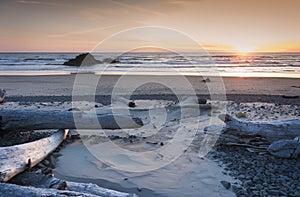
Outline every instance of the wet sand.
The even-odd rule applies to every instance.
[[[176,100],[176,96],[187,94],[197,94],[199,98],[218,100],[226,100],[238,102],[265,102],[283,104],[287,104],[300,103],[300,80],[293,78],[262,78],[250,77],[246,78],[234,77],[230,77],[218,78],[210,77],[210,82],[202,82],[203,78],[191,76],[187,77],[165,76],[144,76],[142,77],[130,76],[124,80],[127,82],[123,87],[118,89],[119,84],[116,84],[120,77],[116,75],[105,75],[101,76],[88,74],[84,74],[74,75],[44,76],[0,76],[0,88],[6,89],[8,93],[7,101],[16,102],[62,102],[76,100],[83,100],[100,102],[108,105],[111,101],[111,96],[113,92],[119,95],[130,95],[131,99],[157,99]],[[164,81],[171,82],[171,89],[161,85],[152,83],[144,84],[148,81],[160,83],[159,79],[163,77],[167,79]],[[191,87],[186,89],[179,80],[187,80]],[[281,97],[284,95],[291,96],[298,96],[298,98],[289,99]],[[141,81],[144,85],[140,86],[136,84]],[[220,96],[215,96],[216,99],[212,98],[215,94]]]
[[[222,78],[210,77],[210,82],[202,82],[203,77],[187,76],[127,76],[126,80],[128,88],[130,86],[135,87],[136,78],[142,78],[143,82],[155,82],[160,83],[160,78],[165,78],[172,82],[174,88],[178,89],[179,93],[184,94],[187,88],[180,86],[181,82],[176,79],[184,80],[187,79],[193,88],[196,94],[206,95],[218,92],[230,95],[300,95],[300,80],[295,78],[277,78],[243,77],[224,77]],[[10,96],[70,96],[76,85],[75,80],[79,80],[82,89],[88,89],[91,84],[97,86],[95,94],[98,95],[110,95],[114,87],[119,86],[115,84],[121,77],[117,75],[93,75],[89,74],[49,76],[0,76],[0,81],[1,87],[7,90]],[[160,85],[149,84],[151,85],[140,87],[133,93],[138,94],[161,94],[161,95],[170,93],[171,90]],[[224,92],[214,90],[224,85]],[[80,92],[84,94],[86,92]]]

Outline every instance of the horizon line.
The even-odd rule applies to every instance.
[[[222,50],[207,50],[202,52],[216,53],[231,53],[246,54],[265,53],[300,53],[300,51],[254,51],[244,52],[229,50],[228,51]],[[0,49],[0,53],[93,53],[93,51],[1,51]],[[133,52],[115,51],[100,51],[94,53],[174,53],[170,51],[163,52],[165,51],[137,51]],[[179,53],[202,53],[198,51],[197,51],[182,51]]]

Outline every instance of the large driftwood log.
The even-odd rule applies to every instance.
[[[70,196],[74,197],[78,196],[83,197],[97,197],[97,195],[83,193],[71,191],[63,190],[52,189],[40,188],[31,187],[25,186],[21,186],[13,184],[4,183],[0,183],[0,186],[1,196],[5,196],[22,197],[26,196],[35,197],[63,197]]]
[[[229,129],[233,129],[241,132],[247,134],[252,134],[259,135],[264,137],[270,142],[276,141],[282,139],[291,139],[295,137],[300,136],[300,121],[299,119],[287,120],[269,121],[265,122],[250,122],[235,118],[227,114],[222,114],[218,117],[221,119],[226,123],[226,128]]]
[[[300,142],[299,138],[295,138],[297,139],[289,140],[285,139],[276,141],[271,144],[268,148],[268,152],[273,155],[278,157],[285,158],[296,158],[300,156]]]
[[[27,143],[13,146],[5,147],[0,147],[0,182],[5,182],[7,181],[17,174],[24,171],[26,168],[28,163],[31,163],[28,165],[33,166],[37,164],[41,161],[50,153],[57,148],[60,144],[65,138],[67,134],[67,130],[59,130],[48,137],[42,139]]]
[[[136,118],[126,115],[100,114],[96,116],[91,114],[84,113],[76,111],[45,111],[23,110],[0,110],[0,134],[2,133],[16,131],[41,130],[46,129],[60,129],[64,128],[73,129],[100,129],[98,128],[107,129],[134,128],[141,127],[143,124],[140,118]]]
[[[52,188],[72,191],[85,194],[89,194],[104,197],[136,197],[136,195],[127,193],[119,192],[114,190],[103,188],[95,184],[87,183],[79,183],[66,181],[55,178],[51,172],[49,174],[49,170],[44,171],[40,170],[39,170],[35,172],[28,172],[20,174],[15,177],[11,180],[11,184],[12,183],[23,186],[30,186],[38,188],[48,188],[48,189]]]

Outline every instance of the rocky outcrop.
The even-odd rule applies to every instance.
[[[62,65],[75,66],[91,66],[93,65],[103,63],[100,61],[95,59],[93,55],[89,53],[85,53],[81,54],[77,56],[73,59],[71,59],[63,63],[65,64]]]

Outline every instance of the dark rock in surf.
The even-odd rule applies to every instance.
[[[116,63],[120,63],[120,61],[116,59],[109,58],[105,58],[103,61],[104,63],[108,63],[112,64]]]
[[[84,53],[82,54],[81,54],[77,56],[73,59],[71,59],[68,61],[64,62],[63,66],[64,65],[73,66],[91,66],[93,65],[103,63],[100,61],[95,59],[93,55],[89,53]]]

